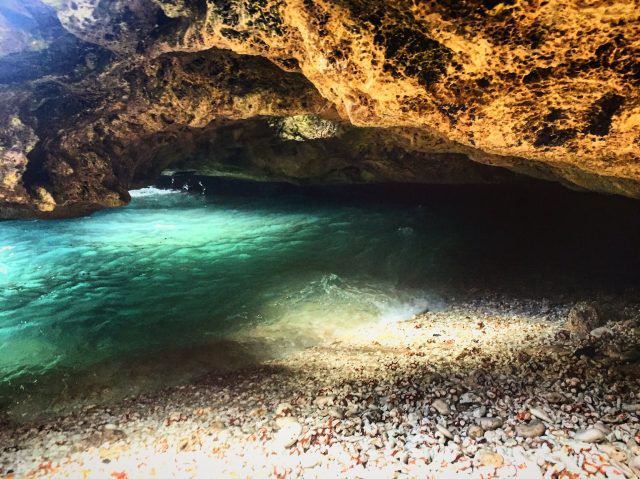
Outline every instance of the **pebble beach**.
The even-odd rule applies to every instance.
[[[506,305],[498,301],[464,301],[440,311],[425,312],[402,321],[376,323],[348,330],[314,346],[225,375],[211,374],[189,384],[124,399],[114,404],[91,405],[70,413],[25,424],[0,424],[0,478],[39,477],[82,478],[214,477],[261,478],[420,478],[459,477],[482,478],[640,478],[640,309],[637,302],[618,305],[614,316],[588,303]]]

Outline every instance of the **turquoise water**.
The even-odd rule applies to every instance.
[[[60,221],[8,221],[0,224],[0,408],[15,418],[58,409],[69,402],[106,400],[164,384],[176,383],[208,371],[231,369],[327,339],[369,321],[399,321],[428,308],[446,308],[452,294],[466,294],[486,286],[516,289],[520,281],[533,296],[532,284],[556,289],[587,288],[615,279],[626,287],[635,265],[624,248],[636,238],[629,234],[611,258],[611,242],[618,238],[605,236],[600,243],[586,246],[579,241],[582,232],[569,225],[559,235],[528,220],[516,221],[507,213],[496,210],[502,199],[478,208],[436,200],[384,204],[370,201],[336,201],[290,194],[267,195],[204,195],[150,188],[134,192],[130,207],[100,212],[89,217]],[[594,280],[584,278],[584,257],[609,255],[586,266]],[[561,228],[566,223],[556,217],[550,228]],[[500,218],[511,218],[506,228]]]

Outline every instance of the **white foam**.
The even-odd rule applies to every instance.
[[[178,190],[165,189],[161,189],[153,187],[147,187],[141,189],[128,191],[132,198],[136,198],[145,197],[166,195],[177,194],[182,194],[182,192]]]
[[[421,313],[430,308],[430,301],[426,298],[415,298],[407,302],[391,305],[387,305],[381,308],[381,313],[378,319],[379,322],[383,324],[387,324],[411,319],[414,315]]]

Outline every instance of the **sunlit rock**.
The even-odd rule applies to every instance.
[[[480,174],[473,162],[503,167],[528,176],[557,181],[574,188],[640,197],[640,134],[639,55],[640,23],[634,0],[580,5],[564,0],[532,5],[522,1],[469,1],[452,7],[450,2],[388,2],[359,0],[307,2],[302,0],[198,2],[190,0],[32,0],[5,2],[0,9],[0,130],[3,216],[68,216],[128,203],[127,189],[152,184],[163,169],[187,166],[193,155],[197,157],[198,170],[244,177],[316,183],[402,181],[427,183],[504,181],[503,172]],[[220,127],[244,138],[227,137],[226,147],[252,148],[238,123],[248,120],[272,125],[271,151],[241,155],[241,161],[221,168],[212,143],[220,144]],[[43,209],[41,188],[52,196]],[[310,152],[288,143],[311,143]],[[282,151],[288,167],[279,166],[278,151]],[[390,141],[401,149],[388,148]]]

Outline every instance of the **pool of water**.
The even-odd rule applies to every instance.
[[[465,190],[453,194],[404,197],[403,202],[383,201],[387,191],[369,191],[367,198],[331,198],[288,191],[265,195],[255,192],[208,194],[150,188],[134,191],[131,206],[64,221],[7,221],[0,224],[0,408],[16,420],[77,403],[96,402],[179,381],[213,370],[225,371],[334,337],[369,321],[400,321],[424,310],[446,308],[453,295],[468,295],[487,287],[529,297],[637,287],[638,252],[637,204],[624,202],[623,218],[613,219],[605,206],[595,210],[590,202],[579,198],[569,205],[522,201]]]

